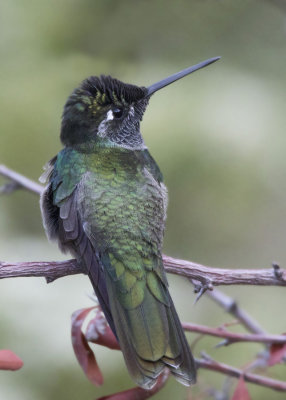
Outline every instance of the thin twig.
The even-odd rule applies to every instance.
[[[246,373],[243,371],[234,367],[229,366],[225,364],[214,361],[211,358],[207,357],[202,359],[196,359],[196,363],[198,368],[202,368],[210,370],[238,378],[243,376],[244,380],[248,382],[273,389],[279,391],[286,391],[286,382],[281,381],[262,376],[250,373]]]
[[[41,194],[43,190],[43,186],[39,184],[32,180],[31,180],[24,176],[8,168],[4,165],[0,165],[0,175],[4,176],[5,177],[18,184],[19,185],[18,187],[20,187],[24,188],[32,192],[37,194]],[[7,189],[7,193],[10,193],[9,189],[8,191]],[[14,189],[18,188],[16,187]]]
[[[212,290],[214,291],[208,291],[206,295],[213,300],[219,305],[227,312],[234,316],[247,330],[253,333],[260,334],[265,334],[266,332],[261,328],[259,324],[242,309],[238,305],[236,301],[224,293],[217,289]]]
[[[247,342],[266,343],[270,344],[274,343],[278,344],[282,344],[286,343],[286,336],[282,335],[262,334],[242,334],[230,332],[223,328],[213,328],[196,324],[190,323],[182,323],[184,330],[217,337],[228,339],[227,344],[238,342]]]

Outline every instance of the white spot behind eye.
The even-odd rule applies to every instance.
[[[106,121],[113,120],[114,118],[114,116],[112,110],[110,110],[107,112],[107,116],[105,120]]]
[[[113,111],[111,110],[109,110],[106,115],[105,119],[99,124],[98,131],[98,136],[102,137],[102,138],[106,136],[107,130],[107,124],[106,126],[107,121],[115,119],[114,118]]]

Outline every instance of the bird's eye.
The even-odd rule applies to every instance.
[[[123,114],[123,110],[119,108],[113,108],[112,111],[115,118],[121,118]]]

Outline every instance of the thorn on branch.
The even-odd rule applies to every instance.
[[[56,277],[48,276],[46,276],[45,279],[47,284],[51,283],[57,279]]]
[[[272,262],[273,271],[274,269],[274,274],[275,278],[279,279],[280,280],[282,279],[283,281],[283,273],[279,265],[280,264],[278,264],[274,262],[273,264]]]
[[[203,360],[212,362],[216,362],[212,359],[213,358],[206,353],[206,352],[202,351],[200,354]],[[199,366],[198,367],[199,369]]]
[[[227,339],[225,339],[221,341],[214,346],[214,348],[218,349],[218,348],[230,345],[231,344],[232,344],[231,340]]]
[[[0,187],[0,194],[10,194],[15,191],[21,188],[21,185],[19,183],[12,181],[9,182],[5,184]]]
[[[193,283],[194,287],[194,293],[197,293],[196,299],[195,299],[194,303],[195,305],[198,301],[207,290],[212,291],[214,288],[211,280],[207,280],[204,282],[199,281],[195,280],[190,281]]]

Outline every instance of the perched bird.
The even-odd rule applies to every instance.
[[[167,193],[161,172],[144,143],[140,130],[140,124],[151,95],[160,89],[185,76],[216,61],[218,56],[184,70],[148,87],[140,87],[124,83],[109,76],[90,77],[82,82],[69,97],[64,108],[60,135],[64,148],[49,163],[46,170],[47,185],[41,199],[43,222],[49,239],[57,240],[61,251],[72,253],[87,272],[106,318],[121,347],[130,376],[142,388],[149,389],[153,387],[162,371],[166,366],[180,383],[188,386],[196,381],[196,366],[169,292],[162,260],[162,244],[166,217]]]

